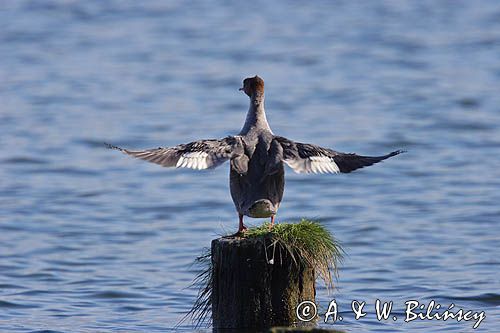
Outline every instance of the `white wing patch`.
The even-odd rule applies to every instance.
[[[284,161],[287,165],[293,169],[297,173],[339,173],[340,171],[338,166],[333,159],[327,156],[321,155],[319,156],[311,156],[306,158],[286,159]]]
[[[176,164],[176,168],[183,167],[199,170],[206,169],[214,166],[215,163],[208,153],[200,151],[198,152],[191,152],[183,154],[179,159]]]

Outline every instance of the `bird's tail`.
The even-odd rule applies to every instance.
[[[258,200],[257,200],[248,208],[247,213],[248,216],[258,218],[263,218],[272,216],[276,214],[276,209],[275,207],[271,201],[267,199],[260,199]]]

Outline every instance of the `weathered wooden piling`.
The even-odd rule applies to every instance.
[[[315,302],[315,270],[313,266],[292,256],[290,252],[270,237],[243,238],[237,237],[223,237],[212,241],[211,245],[212,283],[211,299],[212,309],[212,321],[214,329],[264,329],[276,326],[294,326],[297,322],[296,309],[297,305],[306,300]]]
[[[239,237],[228,236],[213,240],[210,251],[197,258],[196,262],[201,269],[193,283],[199,287],[198,298],[183,320],[190,317],[197,326],[208,322],[210,312],[215,332],[250,332],[263,331],[274,326],[296,326],[305,327],[315,323],[314,316],[306,315],[308,322],[298,322],[297,307],[303,301],[315,302],[315,281],[316,275],[322,279],[329,290],[333,287],[333,279],[343,255],[342,247],[327,229],[318,222],[303,219],[296,223],[278,223],[270,231],[270,225],[266,224],[248,229]],[[301,317],[304,318],[305,311],[299,311]]]

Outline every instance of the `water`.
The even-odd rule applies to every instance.
[[[324,309],[332,297],[336,297],[345,319],[333,327],[353,332],[394,331],[471,331],[473,322],[427,321],[403,322],[404,301],[413,299],[486,312],[480,331],[497,332],[500,322],[499,268],[500,170],[500,5],[492,1],[470,2],[318,2],[311,6],[295,2],[193,3],[117,1],[3,1],[0,7],[0,95],[0,331],[7,332],[53,331],[60,332],[170,332],[195,300],[196,290],[187,288],[197,272],[190,264],[217,235],[237,229],[237,218],[229,195],[227,164],[213,171],[169,170],[129,158],[103,148],[103,140],[131,148],[167,146],[202,138],[215,138],[237,133],[244,120],[248,99],[238,90],[244,77],[258,74],[266,80],[268,118],[275,133],[300,141],[320,144],[342,151],[376,155],[403,147],[410,153],[349,175],[296,175],[288,169],[285,197],[277,220],[295,221],[302,217],[317,218],[343,242],[348,253],[333,296],[318,284],[318,300]],[[394,302],[399,321],[377,321],[372,308],[376,298]],[[356,321],[348,307],[353,299],[367,301],[368,316]],[[195,329],[185,322],[178,330],[190,332]]]

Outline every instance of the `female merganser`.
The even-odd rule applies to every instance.
[[[214,168],[230,160],[230,189],[232,198],[239,216],[239,233],[247,229],[243,222],[243,215],[256,218],[271,218],[271,228],[283,196],[284,188],[284,163],[298,173],[347,173],[360,168],[374,164],[403,152],[398,150],[382,156],[363,156],[350,153],[343,153],[311,144],[295,142],[286,138],[274,135],[267,121],[264,106],[264,82],[259,76],[244,79],[242,90],[250,99],[250,106],[242,129],[239,134],[221,139],[201,140],[172,147],[133,151],[110,145],[107,146],[132,156],[167,167],[185,167],[200,170]]]

